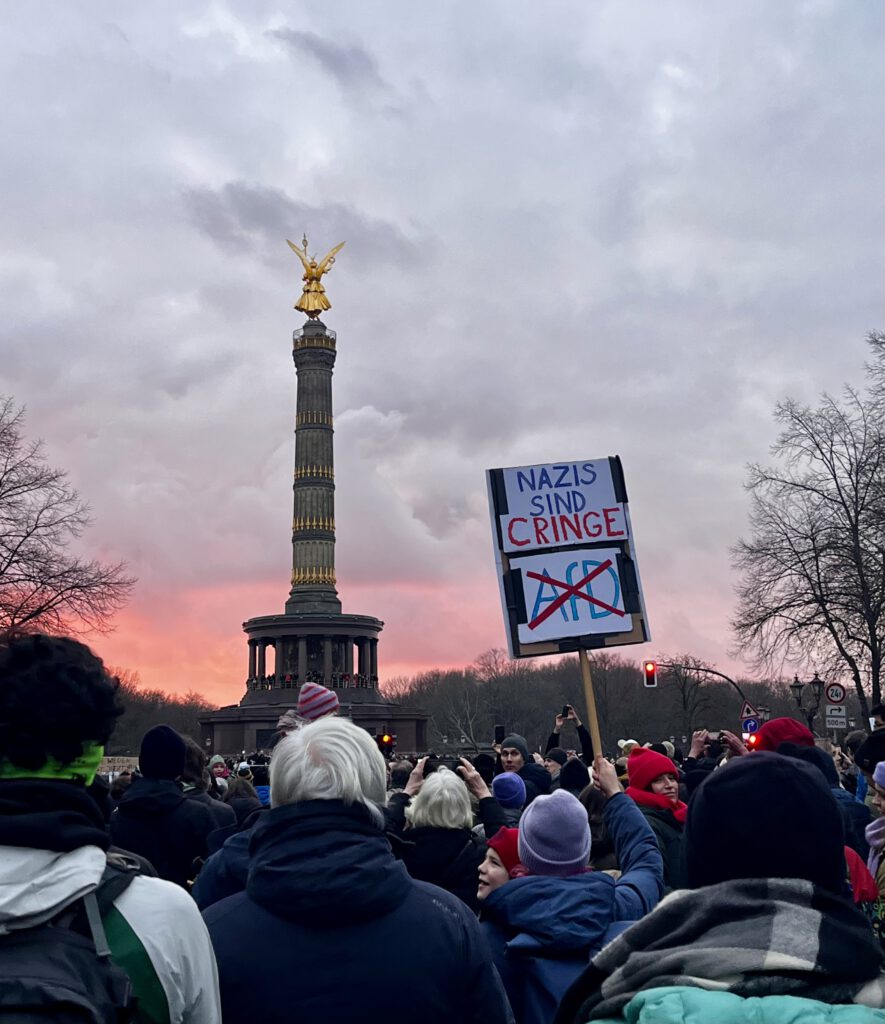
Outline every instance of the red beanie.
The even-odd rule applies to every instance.
[[[808,729],[795,719],[784,717],[768,721],[754,734],[753,749],[757,751],[765,750],[776,752],[779,746],[786,741],[802,747],[814,747],[814,736]]]
[[[488,847],[494,850],[510,873],[519,864],[518,843],[519,829],[502,827],[488,842]]]
[[[678,779],[678,771],[673,761],[664,755],[650,749],[636,746],[631,752],[627,760],[627,768],[629,785],[638,790],[647,790],[651,783],[660,776],[664,774],[674,774]]]

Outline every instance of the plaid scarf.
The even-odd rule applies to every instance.
[[[690,986],[730,992],[745,998],[792,994],[830,1004],[858,1003],[870,1007],[885,1007],[885,958],[865,918],[845,899],[801,879],[752,879],[730,881],[696,890],[680,890],[669,895],[651,912],[603,949],[566,994],[556,1018],[556,1024],[566,1024],[619,1016],[626,1004],[642,990],[666,986]]]

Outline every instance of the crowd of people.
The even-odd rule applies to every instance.
[[[823,1021],[845,1024],[885,1021],[885,954],[880,936],[885,898],[885,727],[847,736],[845,753],[788,717],[763,724],[750,750],[736,733],[696,731],[687,755],[668,742],[622,740],[613,759],[596,750],[574,707],[563,707],[542,752],[514,733],[475,758],[446,763],[431,755],[387,762],[371,734],[338,715],[338,696],[314,681],[300,687],[297,706],[281,715],[274,749],[244,757],[207,756],[198,743],[161,724],[144,735],[136,769],[107,780],[98,771],[120,710],[117,682],[87,647],[72,639],[31,634],[0,644],[0,1020],[181,1022],[388,1021],[395,1016],[485,1024]],[[564,731],[575,728],[575,748],[564,745]]]

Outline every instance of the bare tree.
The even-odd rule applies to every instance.
[[[868,689],[875,704],[881,701],[881,679],[885,639],[885,390],[885,335],[875,334],[868,337],[876,359],[868,368],[870,384],[863,393],[846,386],[840,401],[825,394],[816,410],[789,400],[776,406],[775,416],[782,429],[771,451],[777,463],[772,467],[751,465],[747,487],[751,493],[750,539],[740,541],[734,552],[734,564],[741,574],[738,609],[733,625],[740,649],[754,652],[759,664],[775,668],[789,662],[830,674],[850,673],[866,718]]]
[[[23,412],[8,397],[0,402],[0,630],[66,632],[107,631],[111,616],[126,602],[134,583],[122,563],[108,564],[79,557],[68,550],[90,523],[89,510],[69,484],[65,473],[46,465],[42,442],[27,441],[22,434]]]
[[[671,667],[664,670],[667,682],[673,685],[671,691],[679,713],[682,734],[690,736],[697,727],[703,712],[709,709],[711,703],[706,684],[710,680],[702,670],[709,667],[704,661],[689,654],[659,659]]]

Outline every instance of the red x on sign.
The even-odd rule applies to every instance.
[[[586,586],[598,575],[612,567],[612,561],[609,557],[576,584],[572,585],[532,571],[527,571],[525,576],[562,589],[563,593],[559,594],[555,599],[528,624],[528,629],[534,629],[556,611],[567,601],[573,597],[579,597],[594,605],[621,617],[625,617],[625,612],[596,598],[589,595],[581,589]]]

